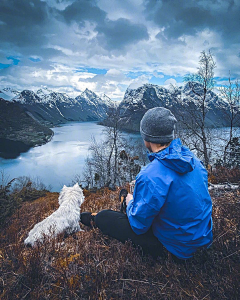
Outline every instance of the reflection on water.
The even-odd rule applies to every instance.
[[[54,136],[52,140],[47,144],[30,149],[28,152],[22,154],[17,158],[8,160],[0,158],[0,169],[4,169],[5,174],[10,175],[10,178],[21,176],[26,176],[37,177],[46,185],[52,185],[52,191],[58,191],[62,188],[63,184],[69,184],[75,175],[76,174],[81,174],[84,166],[84,162],[88,152],[88,148],[91,142],[91,138],[94,136],[97,141],[104,137],[102,132],[103,126],[100,126],[93,122],[85,122],[83,123],[72,123],[66,124],[60,127],[53,128]]]

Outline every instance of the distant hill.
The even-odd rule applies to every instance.
[[[53,134],[53,131],[45,126],[34,120],[18,103],[10,102],[0,98],[0,156],[7,158],[14,158],[18,156],[21,152],[25,152],[31,147],[38,145],[44,144],[49,141]]]

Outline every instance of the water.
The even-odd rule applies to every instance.
[[[47,144],[30,149],[28,152],[21,154],[17,159],[6,159],[0,158],[0,170],[4,170],[5,175],[8,175],[10,179],[21,176],[28,176],[32,178],[37,178],[47,186],[51,186],[53,191],[60,191],[63,185],[70,185],[76,174],[81,175],[85,164],[85,160],[88,154],[88,149],[92,141],[92,137],[95,137],[96,141],[104,139],[103,126],[97,125],[96,122],[72,122],[58,127],[52,128],[54,135],[53,139]],[[222,142],[222,137],[226,137],[229,131],[226,127],[222,129],[213,129],[213,135],[219,135],[218,144],[213,148],[220,149]],[[133,137],[135,141],[141,138],[140,134],[134,134],[124,133],[125,137],[128,136]],[[236,128],[234,132],[234,136],[240,136],[240,128]]]
[[[98,141],[104,137],[102,131],[104,127],[96,124],[95,122],[84,122],[78,123],[72,122],[59,127],[52,128],[54,135],[51,141],[44,145],[32,148],[27,152],[21,154],[17,159],[6,159],[0,158],[0,170],[4,170],[5,175],[7,175],[11,178],[22,176],[29,176],[32,178],[37,178],[47,186],[51,186],[53,191],[60,191],[63,185],[69,185],[76,174],[81,174],[84,167],[84,163],[88,153],[88,148],[91,143],[92,136]]]
[[[230,128],[228,127],[223,127],[221,128],[208,128],[207,127],[206,132],[208,143],[207,145],[208,149],[208,153],[210,160],[210,164],[215,164],[218,159],[222,158],[226,144],[229,139]],[[193,150],[194,148],[194,142],[198,141],[199,143],[199,139],[197,136],[193,137],[192,136],[190,137],[184,136],[184,129],[180,135],[185,141],[189,147],[194,153],[198,157],[203,160],[203,156],[195,150]],[[233,137],[240,137],[240,127],[234,127],[232,133]],[[202,146],[200,142],[199,144]],[[230,151],[229,149],[226,151]],[[235,154],[237,153],[235,150]]]

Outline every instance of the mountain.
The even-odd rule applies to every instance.
[[[81,109],[74,99],[62,93],[51,92],[47,93],[43,93],[43,90],[38,90],[37,93],[31,92],[33,91],[24,90],[16,97],[11,100],[18,102],[22,104],[25,110],[31,117],[40,122],[48,126],[52,126],[70,121],[84,121],[81,117],[81,113],[78,111]]]
[[[124,98],[119,104],[120,120],[122,130],[139,131],[140,122],[145,112],[149,109],[156,107],[164,107],[170,109],[175,115],[177,119],[186,118],[190,117],[189,110],[196,111],[199,104],[197,100],[197,96],[193,93],[191,86],[187,84],[173,92],[165,88],[151,84],[146,84],[136,89],[132,89],[128,88],[125,93]],[[226,112],[228,109],[226,105],[214,92],[210,91],[207,93],[206,102],[209,108],[206,117],[206,127],[222,127],[229,126],[229,123]],[[194,90],[200,95],[203,91],[203,90],[200,84],[194,83]]]
[[[146,84],[136,89],[132,89],[128,88],[125,93],[124,98],[119,105],[119,109],[121,121],[121,128],[132,131],[139,131],[139,125],[143,115],[149,109],[160,106],[165,107],[167,106],[170,107],[172,106],[172,100],[171,102],[170,92],[166,89],[162,87],[156,85],[150,84]]]
[[[118,102],[114,101],[112,101],[112,99],[105,94],[101,94],[103,95],[100,95],[101,100],[108,106],[110,107],[114,107]]]
[[[194,82],[185,84],[184,86],[179,89],[181,97],[176,97],[177,99],[174,111],[176,115],[181,115],[186,121],[197,116],[196,113],[191,114],[191,110],[196,111],[199,106],[201,102],[198,101],[198,95],[203,95],[203,88],[201,84]],[[206,108],[206,119],[205,123],[206,127],[212,128],[217,127],[226,127],[230,126],[228,115],[230,112],[227,103],[225,102],[213,92],[214,91],[209,90],[206,95],[205,104]]]
[[[82,117],[84,121],[95,121],[102,120],[107,117],[107,112],[108,108],[112,105],[111,102],[110,98],[104,97],[104,99],[103,99],[98,96],[93,92],[88,89],[86,89],[83,93],[75,98],[78,104],[81,108],[82,113]]]
[[[24,108],[17,103],[4,100],[5,99],[0,98],[0,156],[7,158],[13,158],[17,157],[20,153],[29,150],[29,148],[38,145],[44,144],[49,141],[53,134],[52,130],[42,125],[38,122],[33,119],[25,112]]]
[[[15,97],[11,99],[11,101],[18,102],[22,104],[26,104],[41,103],[41,98],[36,95],[33,91],[29,90],[25,90],[20,93],[18,93]]]
[[[108,109],[114,105],[112,100],[104,94],[103,98],[98,96],[93,92],[87,89],[75,98],[70,98],[67,94],[63,93],[54,92],[47,88],[41,88],[35,93],[29,90],[25,90],[14,95],[11,101],[16,102],[23,106],[24,110],[34,119],[47,126],[53,126],[70,121],[99,121],[104,119],[107,115]]]
[[[0,90],[0,98],[5,99],[3,100],[7,100],[9,101],[20,93],[20,92],[14,89],[10,88],[2,88],[4,89]]]

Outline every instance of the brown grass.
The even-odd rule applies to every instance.
[[[222,166],[219,166],[215,168],[214,167],[213,171],[209,173],[208,181],[211,183],[215,184],[222,183],[240,183],[240,168],[234,168],[230,169]]]
[[[7,299],[163,299],[206,299],[240,299],[239,282],[239,274],[240,270],[239,257],[240,244],[239,235],[239,216],[240,210],[239,191],[223,192],[213,195],[214,243],[208,251],[199,251],[194,258],[181,264],[170,259],[159,258],[156,262],[150,257],[142,257],[139,251],[131,246],[130,242],[123,244],[113,239],[103,236],[98,229],[88,229],[69,236],[61,235],[54,239],[46,239],[44,244],[32,249],[24,246],[23,241],[32,227],[54,211],[58,206],[58,193],[47,193],[47,195],[32,202],[24,202],[21,207],[5,223],[1,229],[0,234],[0,299]],[[86,200],[81,209],[95,212],[105,208],[118,209],[118,190],[114,192],[104,189],[93,194],[85,190]]]

